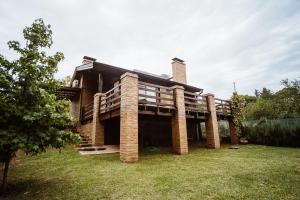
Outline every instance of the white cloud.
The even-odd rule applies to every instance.
[[[40,17],[53,26],[54,42],[53,51],[63,51],[66,57],[65,61],[60,65],[58,77],[62,77],[73,73],[74,67],[78,65],[85,54],[96,58],[102,62],[131,69],[136,68],[154,73],[171,73],[171,59],[176,56],[185,60],[187,64],[188,74],[188,82],[193,85],[204,88],[206,92],[212,92],[221,97],[231,96],[233,80],[237,83],[238,90],[243,93],[253,93],[254,89],[259,89],[265,86],[274,90],[279,88],[281,79],[298,77],[300,73],[300,0],[281,1],[237,0],[201,1],[131,1],[127,0],[121,1],[95,0],[61,1],[57,0],[37,1],[9,0],[0,4],[0,53],[10,57],[14,55],[6,48],[6,41],[14,39],[20,40],[23,27],[31,24],[33,20]]]

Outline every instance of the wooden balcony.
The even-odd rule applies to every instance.
[[[142,82],[140,81],[138,84],[139,94],[138,92],[139,109],[139,113],[142,114],[159,115],[168,116],[172,116],[174,112],[175,108],[174,96],[173,89],[166,87],[158,85]]]
[[[231,102],[230,101],[217,98],[215,98],[216,113],[218,118],[221,119],[225,119],[232,116]]]
[[[176,111],[174,92],[173,88],[139,81],[138,84],[138,108],[139,114],[150,115],[173,116]],[[119,84],[103,94],[100,101],[99,112],[101,120],[108,119],[120,115],[121,95],[122,97],[121,90],[122,84]],[[205,119],[209,113],[207,107],[207,102],[206,97],[200,93],[195,93],[184,91],[184,99],[186,114],[186,118]],[[226,117],[231,116],[231,106],[230,101],[215,98],[216,111],[218,117]],[[85,105],[82,109],[82,116],[81,118],[83,121],[92,119],[93,115],[93,101],[89,104]]]
[[[184,96],[186,115],[187,119],[188,118],[205,119],[206,117],[209,113],[207,107],[207,103],[206,98],[205,96],[200,94],[201,93],[193,93],[185,91],[184,92]]]

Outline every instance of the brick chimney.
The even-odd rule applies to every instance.
[[[96,59],[91,57],[85,56],[83,58],[82,64],[86,64],[91,63],[96,61]]]
[[[175,58],[172,59],[172,68],[173,80],[180,83],[187,84],[186,77],[186,66],[183,60],[180,59],[175,57]]]

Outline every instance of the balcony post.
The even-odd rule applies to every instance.
[[[184,88],[181,86],[176,85],[172,87],[174,92],[175,107],[177,108],[175,115],[172,118],[172,139],[173,149],[175,153],[180,154],[187,154],[188,152],[187,132],[186,121],[185,105],[184,98]]]
[[[92,135],[91,133],[92,139],[92,144],[95,146],[103,146],[104,144],[104,124],[100,120],[99,112],[101,97],[105,95],[101,93],[96,93],[94,96],[93,116],[92,127]]]
[[[213,148],[217,149],[220,148],[220,143],[218,125],[216,111],[214,96],[213,94],[206,94],[207,108],[209,113],[208,118],[205,122],[206,131],[207,145],[209,148]]]
[[[121,94],[120,117],[120,160],[124,162],[133,162],[138,161],[138,75],[131,73],[127,72],[121,76]]]

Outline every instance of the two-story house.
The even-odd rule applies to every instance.
[[[218,125],[217,121],[221,119],[229,121],[231,141],[234,145],[238,142],[237,135],[232,119],[230,102],[225,100],[215,98],[213,94],[203,94],[203,89],[196,87],[187,84],[186,73],[186,65],[183,60],[176,58],[172,59],[172,76],[164,75],[157,75],[137,70],[129,70],[98,62],[93,58],[85,56],[81,65],[76,67],[69,87],[62,88],[60,92],[60,97],[70,99],[72,103],[70,111],[73,116],[77,121],[77,130],[83,136],[90,138],[92,145],[96,146],[111,145],[120,145],[120,160],[127,162],[133,162],[138,160],[139,150],[146,146],[152,145],[157,146],[168,146],[172,147],[175,153],[182,154],[188,153],[188,140],[199,140],[199,135],[201,135],[201,129],[200,122],[205,122],[205,128],[207,144],[208,148],[220,148],[220,143]]]

